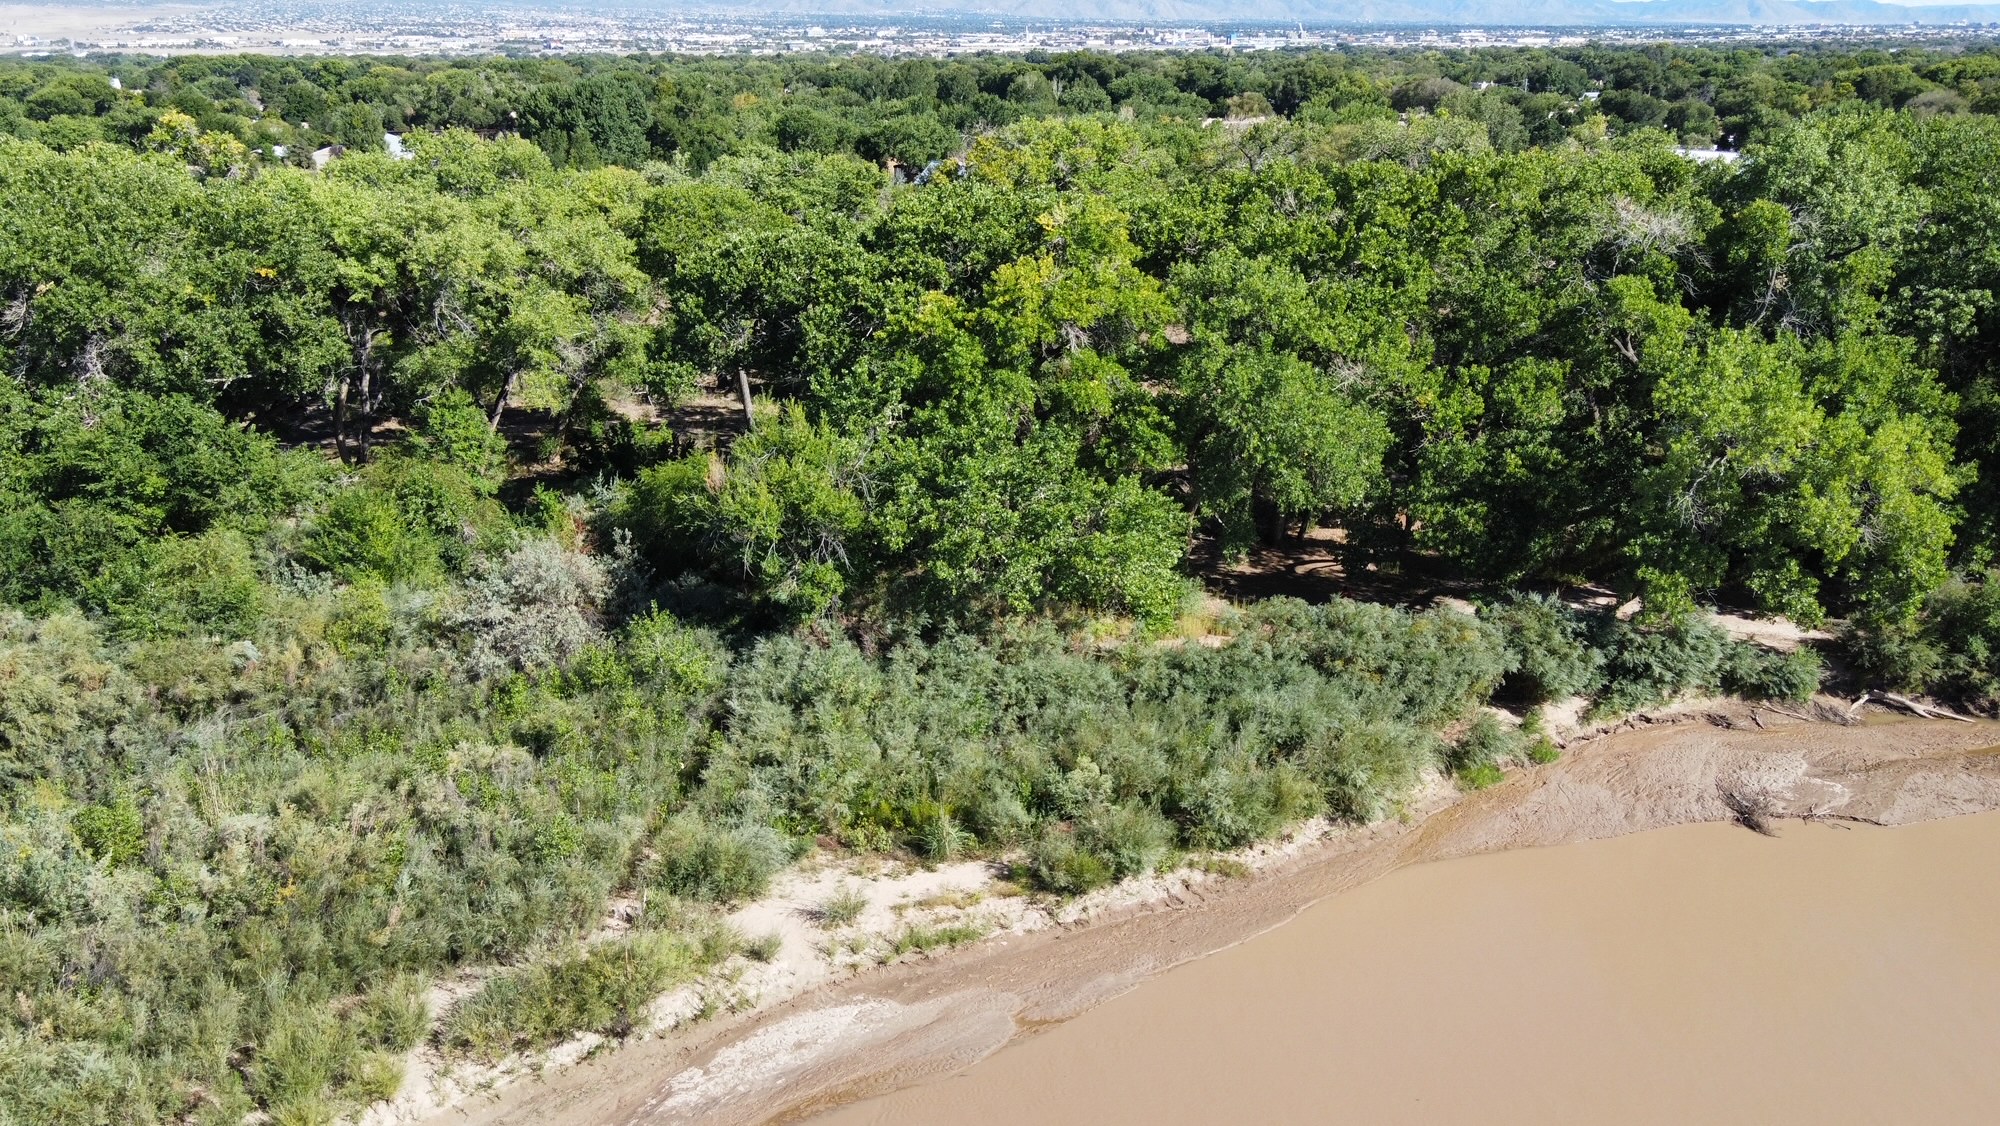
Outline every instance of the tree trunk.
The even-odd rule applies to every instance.
[[[341,319],[352,353],[352,370],[342,374],[339,380],[335,422],[337,448],[343,461],[354,462],[357,440],[353,430],[354,405],[352,397],[354,375],[359,374],[362,419],[359,460],[366,461],[372,430],[371,384],[372,352],[377,333],[370,325],[367,310],[349,308],[342,313]]]
[[[350,377],[344,373],[338,380],[336,399],[334,409],[334,434],[337,454],[344,463],[350,460],[348,444],[347,426]]]
[[[490,433],[497,433],[506,404],[518,380],[518,370],[510,371],[490,411],[489,428]]]
[[[747,369],[739,368],[738,372],[740,389],[746,425],[746,429],[754,429],[754,422],[753,403],[750,380]]]
[[[371,333],[365,346],[360,373],[360,400],[361,412],[359,441],[360,461],[364,464],[368,461],[371,453],[374,418],[374,402],[372,394],[372,373],[368,357],[372,350],[373,337]]]

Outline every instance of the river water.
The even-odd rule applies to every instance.
[[[1019,1040],[964,1072],[813,1118],[819,1126],[918,1126],[1079,1122],[1103,1126],[1232,1123],[1760,1123],[2000,1123],[2000,814],[1983,814],[1890,829],[1785,823],[1776,839],[1714,824],[1418,865],[1320,903],[1278,929],[1160,976],[1073,1019]]]

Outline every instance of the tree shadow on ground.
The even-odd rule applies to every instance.
[[[1199,537],[1188,553],[1189,568],[1209,592],[1234,602],[1245,602],[1277,597],[1290,597],[1321,604],[1337,597],[1409,608],[1427,608],[1442,598],[1466,598],[1486,588],[1451,573],[1437,558],[1411,553],[1388,555],[1348,543],[1341,529],[1320,528],[1301,536],[1288,536],[1281,544],[1258,544],[1240,559],[1227,558],[1215,537]]]

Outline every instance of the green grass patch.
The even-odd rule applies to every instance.
[[[890,939],[888,949],[891,958],[914,952],[927,954],[937,950],[947,949],[977,941],[992,932],[989,924],[967,921],[948,924],[915,924],[905,928]]]
[[[646,933],[599,943],[583,952],[554,956],[500,974],[452,1009],[439,1035],[443,1047],[455,1053],[493,1061],[515,1050],[547,1047],[584,1031],[622,1037],[632,1030],[644,1006],[663,993],[692,980],[718,961],[714,947],[694,936],[669,933]]]
[[[1491,762],[1483,762],[1466,767],[1457,772],[1456,776],[1463,787],[1469,790],[1481,790],[1497,784],[1504,779],[1504,772],[1500,766]]]

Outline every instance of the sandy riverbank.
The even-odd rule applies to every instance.
[[[1491,790],[1462,797],[1443,788],[1432,791],[1400,821],[1328,833],[1269,851],[1260,876],[1239,881],[1182,873],[1098,906],[1093,918],[1065,917],[1014,927],[968,949],[806,987],[790,1000],[606,1052],[539,1081],[481,1095],[434,1116],[439,1123],[748,1123],[795,1118],[961,1068],[1026,1033],[1072,1017],[1172,966],[1233,946],[1284,922],[1312,903],[1414,862],[1620,835],[1670,825],[1732,819],[1745,800],[1778,815],[1810,815],[1880,824],[1901,824],[2000,807],[2000,727],[1935,721],[1852,727],[1800,723],[1764,730],[1696,723],[1629,732],[1574,746],[1560,763],[1518,773]]]

